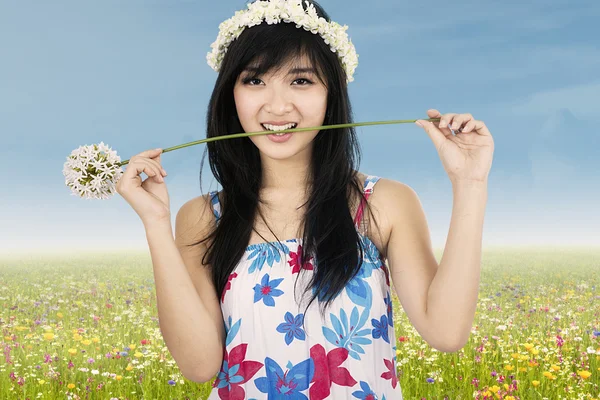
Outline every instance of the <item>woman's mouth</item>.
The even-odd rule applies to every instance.
[[[293,129],[297,127],[297,123],[290,123],[285,125],[281,125],[261,124],[261,126],[266,130],[275,132],[271,135],[278,136],[283,136],[287,134],[291,134],[290,132],[286,133],[276,133],[279,131],[284,130]]]

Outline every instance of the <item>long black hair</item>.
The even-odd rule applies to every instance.
[[[360,163],[360,149],[354,128],[340,128],[318,133],[312,144],[312,157],[307,180],[308,201],[300,207],[306,206],[300,260],[309,260],[313,256],[313,275],[305,291],[314,291],[307,308],[318,298],[322,317],[326,308],[360,270],[365,252],[354,224],[349,205],[351,199],[364,197],[356,168]],[[332,52],[320,35],[295,27],[295,23],[263,24],[247,28],[232,42],[223,60],[208,107],[206,121],[208,138],[244,131],[238,118],[233,93],[234,86],[240,74],[249,63],[258,64],[257,77],[307,56],[317,71],[318,77],[327,88],[328,97],[324,125],[352,123],[352,112],[347,89],[346,74],[336,53]],[[210,168],[220,186],[221,219],[209,236],[193,245],[212,239],[202,262],[211,266],[213,283],[220,299],[230,275],[244,254],[253,231],[256,214],[262,215],[259,208],[262,171],[259,151],[248,137],[207,142]],[[319,15],[329,21],[329,17],[318,3],[311,1]],[[298,275],[306,271],[302,267]]]

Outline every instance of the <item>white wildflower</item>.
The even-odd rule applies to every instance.
[[[248,9],[235,11],[235,15],[219,24],[219,33],[216,40],[210,46],[212,50],[206,56],[207,62],[217,73],[220,69],[221,65],[229,46],[242,32],[245,28],[258,25],[264,21],[268,24],[287,23],[294,23],[297,28],[302,28],[314,34],[319,34],[330,48],[332,52],[337,53],[341,63],[347,74],[347,82],[352,82],[354,73],[358,63],[358,56],[355,49],[346,32],[349,26],[342,26],[335,22],[329,22],[318,16],[314,5],[307,3],[307,11],[303,9],[301,0],[272,0],[268,1],[259,1],[248,4]]]
[[[116,184],[123,174],[123,170],[119,164],[121,160],[114,150],[113,150],[102,142],[99,144],[81,146],[71,152],[63,166],[63,174],[65,178],[65,183],[71,190],[73,195],[77,195],[83,198],[90,199],[107,199],[116,192]]]

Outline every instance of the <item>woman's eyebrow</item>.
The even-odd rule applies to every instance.
[[[306,67],[302,68],[295,68],[291,69],[288,73],[289,75],[305,73],[311,73],[315,74],[316,72],[316,70],[314,68],[310,67]]]
[[[257,72],[259,68],[257,67],[248,66],[244,68],[242,72],[251,72],[255,73]]]
[[[316,70],[314,68],[310,67],[296,67],[298,68],[293,68],[288,71],[288,75],[300,74],[305,73],[309,73],[316,74]],[[248,66],[244,68],[242,72],[246,72],[255,73],[257,72],[259,68],[257,67],[252,66]]]

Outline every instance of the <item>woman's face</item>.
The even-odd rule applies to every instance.
[[[256,76],[251,65],[241,73],[234,87],[234,96],[238,117],[245,132],[256,132],[274,128],[270,125],[282,126],[291,123],[295,123],[294,128],[321,126],[325,118],[327,103],[327,89],[320,81],[307,59],[303,58],[298,70],[294,70],[290,65],[286,65],[275,74],[271,72],[263,76]],[[287,133],[287,139],[277,142],[277,138],[272,135],[251,136],[250,139],[260,151],[262,156],[280,160],[290,158],[300,154],[306,155],[310,154],[312,142],[319,130]]]

